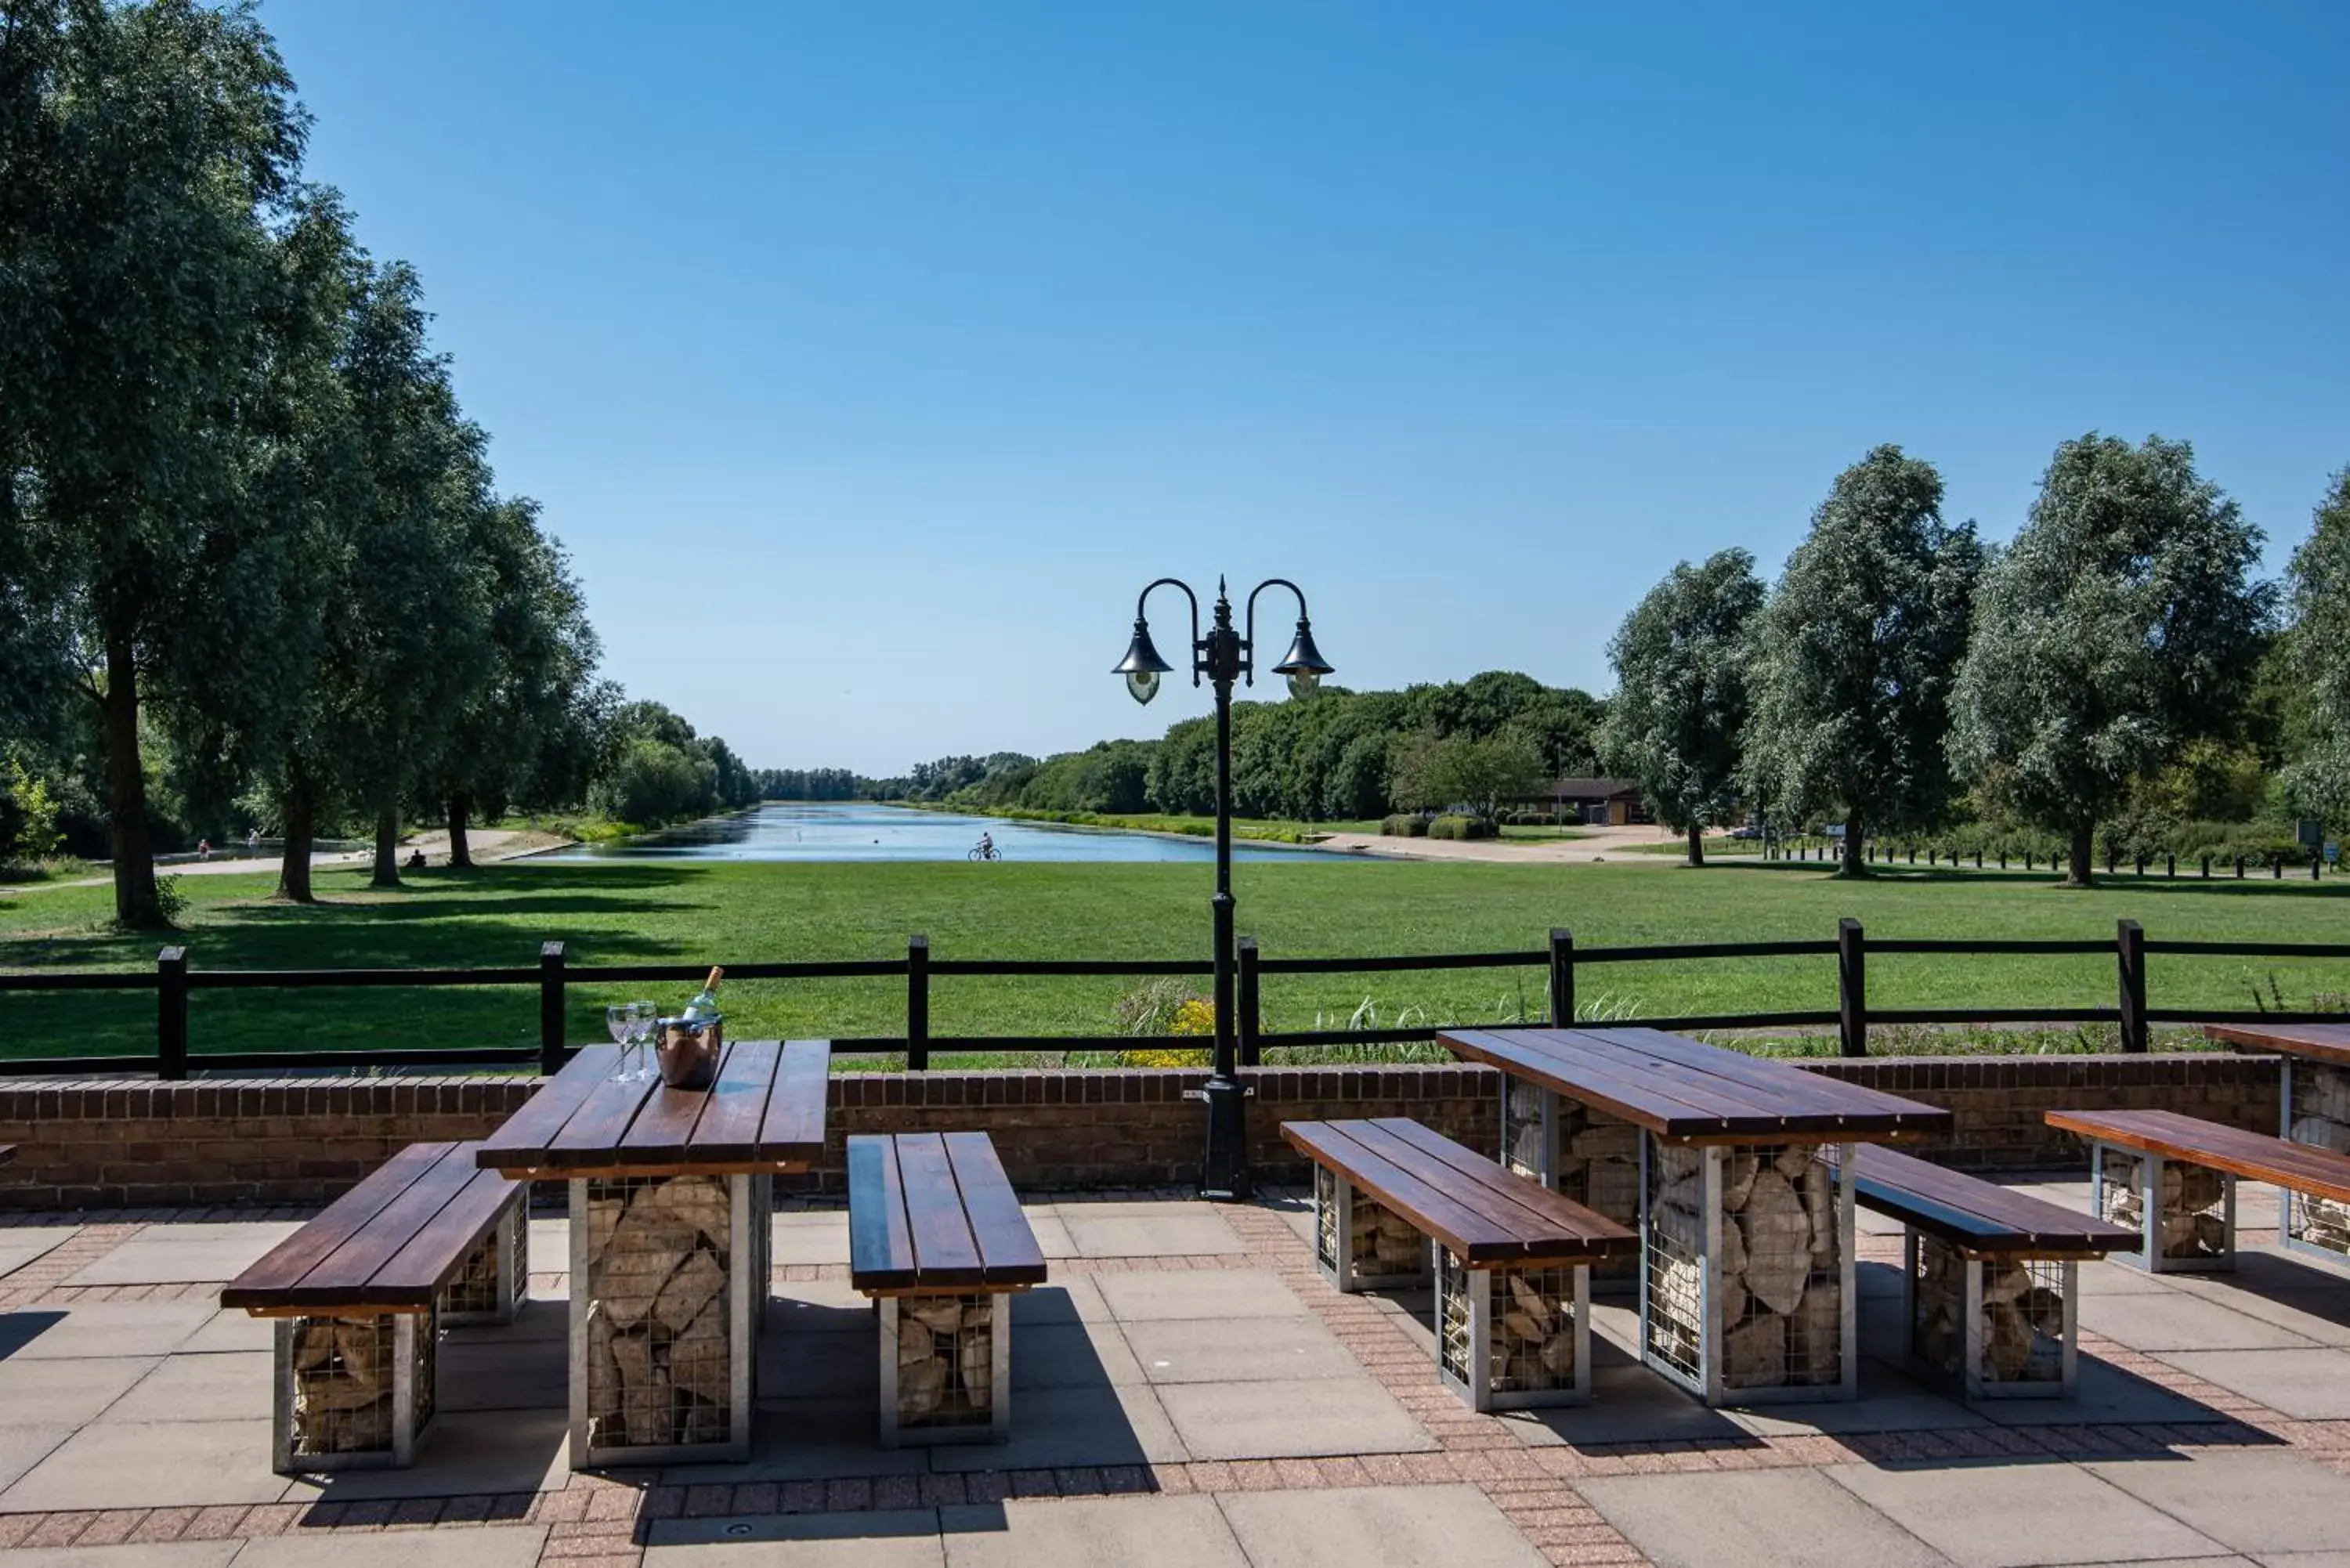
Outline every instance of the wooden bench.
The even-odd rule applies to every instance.
[[[6,1165],[14,1160],[16,1151],[16,1146],[0,1145],[0,1165]]]
[[[434,1365],[439,1327],[448,1323],[511,1321],[527,1293],[526,1184],[476,1167],[477,1143],[413,1144],[396,1155],[246,1270],[222,1292],[221,1305],[276,1319],[273,1465],[281,1475],[374,1466],[406,1466],[435,1407]]]
[[[1476,1410],[1582,1403],[1590,1398],[1588,1298],[1591,1263],[1638,1251],[1637,1233],[1408,1118],[1283,1123],[1282,1136],[1315,1165],[1315,1253],[1324,1273],[1342,1291],[1425,1282],[1430,1273],[1428,1237],[1437,1247],[1434,1324],[1440,1376]]]
[[[1009,1437],[1011,1314],[1007,1295],[1046,1282],[1046,1262],[986,1133],[858,1135],[847,1139],[852,1286],[876,1302],[879,1320],[880,1440],[883,1446],[1005,1440]]]
[[[2350,1222],[2350,1155],[2160,1110],[2049,1111],[2047,1125],[2080,1135],[2093,1147],[2092,1189],[2101,1217],[2142,1231],[2141,1261],[2148,1272],[2209,1272],[2232,1269],[2235,1249],[2235,1181],[2239,1177],[2266,1182],[2320,1205],[2337,1229]],[[2297,1249],[2340,1261],[2341,1250],[2303,1238]],[[2297,1223],[2289,1215],[2282,1228],[2292,1244]]]
[[[1857,1147],[1846,1170],[1858,1205],[1903,1221],[1906,1229],[1903,1297],[1910,1357],[1922,1367],[1959,1382],[1969,1398],[2015,1397],[2072,1397],[2076,1390],[2078,1262],[2140,1246],[2140,1234],[2040,1199],[1880,1147]]]

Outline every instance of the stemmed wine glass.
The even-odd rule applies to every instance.
[[[619,1067],[612,1076],[612,1081],[625,1083],[632,1080],[633,1075],[629,1067],[629,1049],[637,1038],[635,1003],[608,1005],[606,1012],[608,1031],[616,1045],[619,1047]]]
[[[655,1077],[658,1072],[647,1057],[647,1049],[653,1042],[656,1034],[660,1008],[651,1001],[637,1001],[627,1005],[630,1017],[630,1038],[637,1050],[637,1065],[629,1081],[644,1081]]]

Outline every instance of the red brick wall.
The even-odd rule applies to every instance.
[[[240,1079],[189,1083],[0,1081],[0,1143],[19,1146],[16,1163],[0,1167],[0,1209],[40,1210],[317,1201],[334,1195],[409,1141],[482,1137],[521,1105],[536,1085],[528,1076]],[[1035,1188],[1155,1186],[1195,1179],[1204,1131],[1201,1106],[1183,1096],[1203,1075],[1191,1069],[841,1075],[833,1080],[827,1160],[814,1180],[837,1184],[845,1137],[861,1131],[979,1127],[989,1131],[1014,1182]],[[1969,1168],[2049,1167],[2080,1163],[2078,1149],[2040,1122],[2048,1108],[2159,1106],[2272,1132],[2279,1080],[2274,1058],[2208,1055],[1825,1060],[1803,1066],[1955,1110],[1956,1136],[1931,1154]],[[1496,1079],[1488,1068],[1431,1067],[1257,1069],[1249,1115],[1254,1165],[1265,1179],[1295,1179],[1301,1170],[1277,1132],[1281,1120],[1407,1115],[1489,1153],[1496,1146]]]

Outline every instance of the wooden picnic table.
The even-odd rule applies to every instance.
[[[2235,1023],[2205,1025],[2206,1036],[2217,1042],[2281,1055],[2279,1136],[2336,1154],[2350,1154],[2350,1024],[2306,1023]],[[2342,1241],[2350,1215],[2340,1203],[2285,1188],[2280,1238],[2288,1248],[2309,1247],[2339,1262],[2344,1255]]]
[[[570,1221],[571,1456],[574,1466],[748,1459],[755,1392],[756,1336],[767,1297],[773,1174],[807,1170],[823,1154],[829,1045],[825,1042],[743,1041],[727,1045],[713,1086],[700,1092],[670,1088],[656,1078],[615,1082],[620,1054],[611,1045],[585,1048],[481,1146],[477,1163],[513,1177],[567,1181]]]
[[[1455,1030],[1437,1036],[1455,1054],[1502,1071],[1502,1162],[1607,1217],[1639,1230],[1642,1252],[1635,1269],[1644,1360],[1711,1403],[1855,1397],[1857,1366],[1852,1190],[1841,1174],[1857,1146],[1920,1137],[1949,1129],[1949,1111],[1651,1028]]]

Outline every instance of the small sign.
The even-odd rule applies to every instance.
[[[2300,818],[2295,825],[2298,843],[2305,848],[2315,848],[2324,841],[2324,825],[2321,820],[2313,818]]]
[[[2340,845],[2338,841],[2329,839],[2324,846],[2324,858],[2328,865],[2337,864],[2340,857]]]

